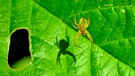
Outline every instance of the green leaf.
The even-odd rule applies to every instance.
[[[0,74],[7,75],[25,75],[30,76],[30,75],[61,76],[100,76],[135,76],[135,60],[135,33],[134,35],[135,29],[135,5],[134,7],[135,1],[133,0],[108,0],[110,1],[102,0],[72,0],[34,0],[36,1],[28,0],[0,0],[0,29],[1,27],[0,34],[0,52],[1,50],[0,59]],[[30,50],[32,57],[32,62],[24,68],[17,70],[10,69],[8,65],[7,60],[11,34],[18,28],[27,28],[29,32],[30,40]],[[74,29],[72,25],[74,21],[74,17],[76,17],[78,22],[80,18],[85,17],[87,20],[90,16],[90,25],[87,29],[92,36],[94,41],[94,46],[92,46],[89,40],[84,36],[80,36],[76,43],[83,48],[79,48],[74,46],[74,38],[78,30]],[[57,54],[61,50],[53,44],[56,42],[56,36],[58,39],[58,41],[65,39],[66,41],[66,37],[69,37],[69,45],[67,49],[70,52],[75,55],[77,61],[75,65],[72,64],[73,58],[68,55],[61,55],[61,59],[60,57],[62,67],[56,63]]]

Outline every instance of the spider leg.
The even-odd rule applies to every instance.
[[[87,28],[89,26],[90,22],[90,18],[89,16],[86,24],[85,23],[85,28]]]
[[[76,17],[74,18],[74,24],[72,24],[74,28],[79,29],[79,27],[76,21]],[[75,25],[74,25],[75,24]]]
[[[88,31],[86,30],[85,29],[85,33],[92,44],[93,46],[94,44],[92,37]]]
[[[58,44],[54,42],[55,45],[59,48]]]
[[[69,38],[70,37],[66,36],[68,42],[69,44]]]
[[[76,46],[80,48],[82,47],[78,46],[77,45],[77,43],[76,45],[78,38],[78,36],[82,34],[81,33],[79,30],[75,36],[74,41],[74,45]]]
[[[76,17],[74,17],[74,23],[77,27],[78,25],[76,21]]]
[[[80,29],[78,27],[73,24],[73,27],[77,29]]]
[[[58,40],[56,35],[56,42],[54,42],[55,45],[59,48],[60,48],[59,45]]]
[[[88,22],[87,23],[89,27],[90,21],[90,17],[88,17]]]
[[[61,67],[62,66],[60,62],[61,51],[60,50],[57,56],[57,61],[56,59],[57,66],[59,63]]]
[[[67,51],[66,50],[66,54],[67,54],[71,56],[73,56],[71,57],[75,60],[71,63],[75,62],[74,65],[76,64],[76,58],[75,57],[71,52]]]
[[[58,44],[58,40],[56,35],[56,44]]]

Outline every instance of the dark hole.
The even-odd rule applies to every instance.
[[[29,37],[28,32],[26,29],[20,29],[18,30],[17,30],[13,33],[12,34],[10,38],[10,44],[8,56],[8,63],[11,68],[12,68],[12,65],[21,59],[25,58],[29,56],[30,56],[29,45],[29,39],[28,35]]]

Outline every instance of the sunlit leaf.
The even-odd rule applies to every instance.
[[[0,74],[7,75],[25,75],[29,76],[33,75],[38,76],[36,75],[55,76],[135,76],[135,70],[134,72],[135,66],[135,33],[134,35],[135,29],[135,5],[134,7],[135,1],[133,0],[125,0],[121,1],[117,0],[91,0],[93,1],[87,0],[34,0],[36,1],[30,0],[0,0],[0,52],[1,50],[0,59]],[[7,61],[8,54],[11,34],[18,28],[27,28],[29,33],[30,45],[30,50],[32,57],[32,62],[24,68],[18,70],[14,70],[9,67]],[[90,16],[90,25],[87,29],[92,36],[94,41],[94,46],[92,46],[89,40],[84,36],[80,36],[77,43],[82,48],[74,47],[74,38],[78,30],[75,29],[72,25],[74,21],[75,16],[78,22],[80,18],[85,17],[87,20]],[[66,37],[69,37],[69,45],[66,50],[70,52],[75,56],[77,61],[75,65],[72,64],[73,58],[68,55],[61,55],[60,59],[62,67],[56,63],[57,54],[61,50],[54,44],[56,41],[56,36],[58,39],[58,41],[65,39],[66,41]]]

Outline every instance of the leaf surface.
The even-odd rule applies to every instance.
[[[1,54],[0,56],[1,62],[0,69],[0,74],[11,75],[28,75],[28,76],[32,75],[61,76],[69,76],[67,75],[76,76],[115,76],[135,76],[135,70],[134,72],[135,66],[135,51],[134,53],[135,47],[135,33],[134,35],[135,30],[134,25],[135,27],[135,1],[131,0],[127,1],[127,0],[118,1],[120,0],[108,0],[110,1],[102,0],[91,0],[93,1],[85,0],[73,0],[75,1],[70,0],[66,1],[66,0],[60,1],[62,0],[34,0],[36,1],[28,0],[15,0],[11,1],[9,0],[3,1],[5,0],[0,0],[0,45]],[[9,68],[7,62],[8,50],[10,42],[10,37],[12,33],[19,28],[27,28],[29,32],[30,40],[30,49],[32,56],[32,62],[26,67],[20,70],[15,71]],[[87,29],[92,36],[94,41],[95,46],[92,46],[89,40],[84,36],[79,36],[77,44],[83,48],[74,47],[74,38],[78,30],[75,29],[72,25],[74,21],[75,16],[78,22],[80,18],[85,17],[87,20],[90,16],[90,25]],[[75,55],[77,61],[75,65],[72,64],[73,58],[68,55],[61,55],[61,61],[62,67],[56,64],[57,53],[61,50],[55,46],[53,42],[56,42],[56,37],[58,37],[58,42],[62,39],[66,39],[66,36],[69,37],[69,47],[66,49]]]

